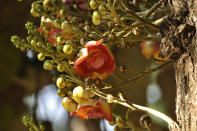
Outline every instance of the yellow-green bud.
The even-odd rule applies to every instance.
[[[98,9],[100,13],[104,15],[106,12],[106,8],[104,4],[100,5]]]
[[[53,68],[53,63],[51,61],[47,60],[44,62],[43,68],[46,70],[52,70]]]
[[[64,78],[60,77],[59,77],[56,82],[57,87],[60,88],[64,88],[66,85]]]
[[[95,11],[93,12],[92,21],[94,25],[99,25],[101,22],[101,17],[99,12],[97,11]]]
[[[42,43],[41,42],[37,42],[37,46],[40,47],[42,47]]]
[[[65,93],[60,89],[59,88],[57,92],[58,96],[63,97],[65,96]]]
[[[64,45],[63,50],[63,52],[69,55],[70,53],[71,55],[73,51],[73,47],[70,45]]]
[[[60,28],[61,28],[61,24],[59,19],[55,19],[54,22],[53,22],[55,27]]]
[[[32,16],[37,17],[40,15],[34,10],[36,9],[32,8],[31,8],[30,12]]]
[[[57,71],[62,72],[64,71],[63,65],[62,64],[58,64],[57,67]]]
[[[93,10],[97,8],[98,6],[95,0],[91,0],[90,2],[90,6]]]
[[[64,21],[63,23],[62,21],[61,28],[63,31],[64,32],[72,32],[72,28],[69,22],[68,21]]]
[[[73,101],[68,97],[64,97],[62,100],[62,104],[65,109],[70,112],[73,112],[77,110],[77,103],[76,103]]]
[[[45,59],[45,55],[43,53],[39,53],[37,56],[38,60],[43,61]]]
[[[36,45],[36,41],[34,40],[35,39],[31,40],[31,45],[35,46]]]

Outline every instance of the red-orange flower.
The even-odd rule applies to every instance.
[[[71,112],[70,116],[76,115],[77,116],[81,119],[83,120],[86,119],[91,119],[89,118],[95,119],[100,118],[104,118],[109,121],[112,121],[113,119],[112,112],[111,108],[109,104],[103,101],[99,100],[94,106],[94,104],[86,105],[79,106],[78,110],[75,112]]]
[[[98,41],[91,41],[86,44],[84,50],[83,48],[79,54],[79,56],[74,63],[74,68],[75,72],[79,74],[80,75],[85,78],[86,77],[93,75],[93,73],[101,74],[108,74],[113,72],[115,68],[115,63],[114,58],[112,54],[108,48],[107,49],[106,45],[102,44],[103,40],[102,39]]]
[[[53,46],[57,45],[56,44],[55,35],[56,35],[62,32],[62,31],[63,30],[52,27],[52,23],[47,23],[45,26],[50,28],[49,32],[44,34],[44,37],[46,37],[46,35],[49,35],[48,41],[52,43]],[[43,27],[42,26],[38,28],[38,30],[39,32],[43,31]]]
[[[160,47],[159,43],[154,41],[145,41],[141,43],[142,51],[142,55],[147,59],[148,59],[153,55],[159,51]]]

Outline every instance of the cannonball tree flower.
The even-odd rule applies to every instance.
[[[143,41],[140,46],[142,47],[142,55],[147,59],[151,59],[149,58],[160,50],[160,44],[158,42],[152,41]]]
[[[94,99],[94,101],[87,103],[83,105],[79,105],[77,110],[75,112],[71,112],[71,116],[75,115],[79,117],[79,118],[83,120],[86,119],[91,119],[104,118],[109,121],[112,121],[113,119],[112,111],[110,105],[107,103],[101,100],[95,101]]]
[[[61,33],[63,31],[60,29],[54,28],[52,23],[48,23],[45,25],[48,29],[49,28],[51,29],[46,33],[44,33],[44,36],[46,39],[47,35],[49,36],[48,41],[52,43],[53,46],[57,45],[56,44],[55,36]],[[39,32],[43,31],[43,26],[40,26],[38,29]]]
[[[101,79],[105,79],[107,76],[107,75],[113,72],[115,68],[115,61],[113,56],[111,52],[107,47],[106,45],[102,44],[103,40],[102,39],[98,41],[89,41],[81,51],[80,50],[79,57],[75,60],[74,65],[74,69],[76,73],[77,73],[84,78],[94,75],[95,75],[102,76],[97,78]]]

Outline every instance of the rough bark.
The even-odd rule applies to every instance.
[[[161,28],[163,29],[163,33],[164,37],[162,40],[163,45],[162,50],[163,53],[175,61],[175,67],[177,91],[176,106],[176,110],[177,120],[181,128],[172,128],[171,131],[197,131],[197,40],[197,36],[196,32],[197,26],[197,0],[169,0],[164,2],[172,9],[172,14],[168,17],[167,22],[162,24]]]

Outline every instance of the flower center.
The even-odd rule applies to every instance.
[[[91,68],[97,69],[103,66],[104,64],[104,58],[101,53],[96,52],[94,53],[90,56],[89,55],[88,62],[88,63]]]

